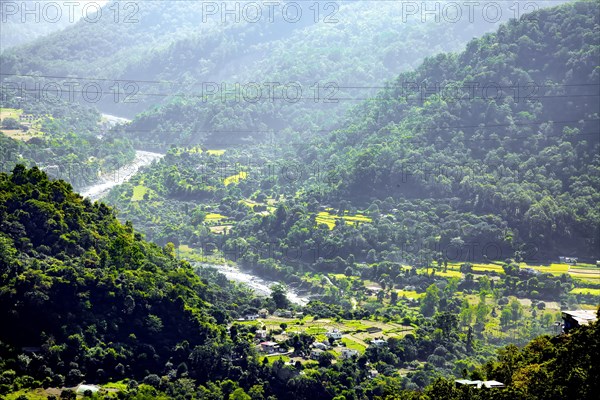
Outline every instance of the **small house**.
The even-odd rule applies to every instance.
[[[355,356],[358,357],[359,353],[357,350],[345,348],[343,350],[342,348],[341,357],[344,359],[349,359]]]
[[[260,310],[259,310],[258,314],[260,317],[261,318],[267,318],[269,314],[269,311],[266,309],[262,309]]]
[[[575,310],[571,311],[562,311],[563,329],[564,333],[569,333],[569,331],[580,326],[588,324],[597,320],[597,316],[595,310]]]
[[[335,340],[338,340],[342,339],[342,333],[337,329],[333,329],[335,330],[326,333],[326,336]]]
[[[387,345],[387,341],[386,341],[382,339],[376,339],[372,341],[371,340],[371,345],[375,347],[382,347]]]
[[[261,351],[268,354],[272,354],[278,352],[279,350],[279,345],[275,342],[270,341],[260,342]]]
[[[378,370],[372,369],[368,371],[368,374],[369,378],[373,379],[377,377],[379,374]]]
[[[248,314],[245,316],[245,320],[249,321],[253,320],[257,320],[259,317],[259,315],[257,314]]]
[[[266,339],[267,337],[267,330],[261,329],[260,329],[255,332],[255,338],[262,339]]]
[[[578,261],[578,258],[576,257],[570,257],[562,256],[558,258],[561,263],[571,264],[572,265],[576,265]]]
[[[330,347],[324,343],[319,342],[315,342],[313,345],[314,348],[322,350],[326,350]]]
[[[324,350],[319,349],[317,348],[313,348],[310,354],[310,358],[314,360],[318,360],[320,356],[320,355],[324,353]]]
[[[457,387],[466,385],[476,387],[477,389],[486,388],[490,389],[493,388],[503,388],[506,386],[502,383],[497,381],[491,380],[487,381],[475,380],[474,381],[465,379],[455,380],[455,384]]]

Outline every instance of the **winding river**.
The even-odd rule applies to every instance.
[[[81,196],[96,200],[103,198],[114,187],[128,181],[141,168],[150,164],[154,161],[162,158],[165,154],[156,153],[140,150],[136,150],[135,158],[132,162],[114,171],[103,174],[99,177],[99,181],[92,185],[81,190]],[[131,121],[128,119],[114,116],[109,114],[102,114],[103,118],[112,126],[121,123],[127,123]]]
[[[82,196],[95,200],[103,198],[112,188],[125,182],[132,178],[139,169],[150,164],[154,161],[161,158],[165,155],[141,150],[136,150],[135,159],[130,163],[112,172],[101,175],[98,182],[81,190]],[[270,286],[279,282],[267,280],[251,274],[242,271],[235,267],[225,265],[209,264],[200,264],[214,268],[226,276],[230,280],[243,283],[252,289],[258,294],[266,296],[271,294]],[[308,296],[302,296],[293,290],[288,288],[287,297],[292,303],[300,305],[306,305],[309,300]],[[110,124],[115,125],[119,123],[127,123],[129,120],[108,114],[103,114],[103,116]]]

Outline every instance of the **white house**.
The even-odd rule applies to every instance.
[[[266,339],[267,335],[267,330],[264,330],[260,329],[262,330],[257,330],[255,334],[255,337],[259,339]]]
[[[335,330],[326,333],[326,335],[328,338],[332,338],[335,340],[340,340],[342,337],[342,333],[337,329],[333,329]]]
[[[358,358],[359,352],[356,350],[345,348],[343,349],[342,350],[341,355],[343,359],[349,359],[353,357],[353,356],[357,356]]]
[[[326,344],[318,342],[315,342],[313,345],[314,348],[322,350],[326,350],[330,347],[326,345]]]
[[[376,347],[382,347],[386,345],[387,345],[387,341],[386,341],[382,339],[376,339],[372,341],[371,340],[371,345],[375,346]]]
[[[318,360],[320,356],[324,351],[324,350],[319,349],[315,348],[316,349],[312,349],[310,356],[310,358],[314,360]]]
[[[465,379],[460,379],[462,380],[455,380],[455,385],[458,386],[462,386],[464,385],[471,386],[475,387],[479,389],[484,388],[503,388],[506,386],[502,383],[497,381],[492,380],[488,381],[475,380],[473,381]]]

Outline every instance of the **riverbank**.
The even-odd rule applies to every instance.
[[[208,267],[213,268],[225,275],[228,280],[243,283],[255,291],[258,295],[269,296],[271,293],[270,286],[282,282],[273,281],[261,278],[248,272],[243,271],[234,266],[218,264],[194,263],[195,266],[200,267]],[[290,302],[304,307],[310,300],[309,296],[302,295],[291,289],[287,288],[286,296]]]

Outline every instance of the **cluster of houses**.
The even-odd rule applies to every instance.
[[[23,122],[28,123],[32,123],[37,118],[32,114],[27,114],[23,113],[19,115],[19,121],[23,123]]]
[[[343,333],[338,329],[334,329],[325,333],[327,339],[322,342],[316,342],[312,344],[312,348],[309,357],[313,360],[318,360],[322,354],[331,348],[330,344],[332,340],[341,340],[343,337]],[[277,342],[271,341],[267,341],[268,333],[266,329],[260,329],[255,332],[255,338],[262,341],[259,343],[260,351],[268,355],[284,353],[288,351],[288,349],[282,348]],[[353,357],[357,357],[361,354],[356,350],[348,348],[343,348],[341,351],[341,359],[349,359]],[[387,341],[382,339],[376,339],[371,341],[370,345],[376,347],[382,347],[387,345]]]
[[[266,309],[262,309],[255,313],[251,313],[247,314],[242,317],[237,319],[239,321],[252,321],[257,320],[260,318],[267,318],[269,315],[269,311]],[[297,312],[289,310],[277,310],[274,314],[275,316],[285,318],[301,318],[305,317],[303,312]]]

